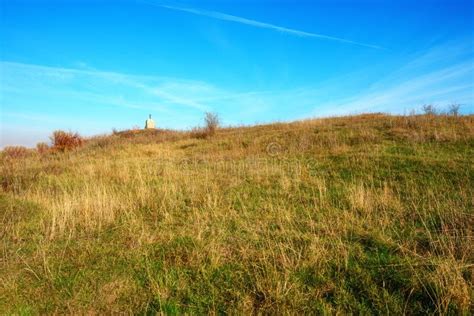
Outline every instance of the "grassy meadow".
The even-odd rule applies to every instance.
[[[89,139],[79,148],[69,151],[35,150],[14,154],[4,151],[1,156],[0,193],[0,314],[99,314],[120,312],[128,314],[365,314],[469,314],[473,312],[474,286],[474,116],[421,115],[403,116],[363,115],[220,129],[211,138],[197,137],[196,133],[163,130],[118,132]]]

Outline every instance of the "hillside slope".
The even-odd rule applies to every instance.
[[[422,116],[399,117],[376,114],[260,126],[222,129],[210,139],[195,139],[191,133],[167,131],[125,132],[90,140],[81,148],[73,152],[35,154],[19,157],[2,156],[0,206],[1,229],[0,294],[0,313],[100,313],[109,312],[178,314],[183,313],[335,313],[470,313],[474,294],[473,194],[474,117]]]

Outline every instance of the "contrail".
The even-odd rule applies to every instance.
[[[355,45],[376,49],[384,50],[385,48],[380,46],[359,42],[331,36],[315,33],[308,32],[284,27],[241,17],[219,12],[200,9],[188,8],[161,4],[138,0],[140,2],[164,8],[172,10],[184,12],[196,15],[204,16],[220,20],[234,22],[261,28],[269,29],[285,33],[302,37],[317,38]]]

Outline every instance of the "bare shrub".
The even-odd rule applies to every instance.
[[[219,127],[220,121],[219,117],[216,113],[206,112],[205,115],[204,119],[205,125],[204,127],[197,127],[192,129],[190,134],[192,138],[205,139],[214,135]]]
[[[422,109],[425,115],[437,115],[437,111],[438,112],[435,106],[430,104],[426,104],[422,106]]]
[[[64,152],[65,151],[74,149],[79,147],[84,144],[84,140],[78,133],[66,132],[59,130],[53,132],[52,136],[50,138],[52,142],[52,148],[55,150]]]
[[[457,116],[459,115],[460,105],[461,104],[459,104],[454,103],[450,105],[449,108],[448,114],[453,116]]]
[[[217,114],[215,113],[207,112],[206,111],[204,121],[205,119],[205,129],[207,132],[209,136],[210,136],[214,135],[219,126],[220,122],[220,120]]]
[[[6,146],[3,151],[4,155],[6,158],[15,159],[22,158],[28,156],[30,152],[26,147],[20,146]]]

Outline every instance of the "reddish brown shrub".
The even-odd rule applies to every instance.
[[[53,134],[50,138],[52,142],[52,147],[54,150],[61,151],[71,150],[79,147],[84,144],[84,140],[78,133],[66,132],[59,130],[53,132]]]
[[[12,159],[16,159],[25,157],[29,155],[31,153],[30,152],[26,147],[20,146],[8,146],[4,148],[3,152],[5,156],[6,157]]]
[[[49,151],[49,147],[48,144],[44,143],[45,142],[41,142],[36,145],[37,152],[42,155],[43,154],[47,153]]]

